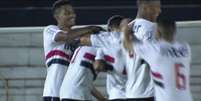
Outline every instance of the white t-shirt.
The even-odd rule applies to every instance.
[[[127,52],[127,51],[123,49],[124,57],[125,57],[126,65],[128,73],[128,79],[126,85],[126,97],[129,98],[142,98],[153,97],[154,94],[153,83],[152,79],[150,75],[150,70],[147,65],[135,52],[135,51],[131,54]],[[136,19],[130,23],[131,27],[132,25],[133,35],[135,35],[137,39],[143,42],[150,41],[155,39],[156,26],[155,23],[149,21],[141,18],[138,18]]]
[[[125,59],[126,63],[127,73],[127,77],[128,79],[126,83],[126,97],[131,99],[138,98],[145,98],[152,97],[154,96],[154,92],[153,83],[150,73],[150,69],[147,64],[143,61],[141,57],[135,53],[131,54],[130,54],[127,52],[123,52],[124,54]]]
[[[56,66],[61,66],[59,65],[67,66],[69,65],[70,59],[73,53],[71,50],[70,48],[69,50],[69,45],[67,43],[61,42],[55,42],[55,37],[57,33],[58,35],[58,33],[63,31],[59,29],[58,26],[52,25],[50,25],[45,28],[43,33],[44,49],[46,60],[46,66],[48,67],[52,66],[53,63],[55,67]]]
[[[94,62],[96,54],[96,48],[85,46],[83,46],[76,49],[72,58],[67,72],[64,78],[60,91],[60,98],[62,99],[66,99],[83,100],[92,100],[91,89],[92,91],[93,83],[93,79],[94,81],[96,77],[96,73],[93,67],[92,61],[93,62]]]
[[[191,96],[189,82],[191,81],[189,80],[190,72],[189,74],[190,69],[191,53],[189,45],[185,43],[176,42],[170,43],[167,42],[162,40],[158,40],[160,41],[147,42],[136,44],[135,44],[134,48],[137,54],[141,57],[146,61],[147,61],[151,68],[151,71],[154,83],[156,101],[192,101],[192,97]]]
[[[124,99],[125,97],[125,85],[127,78],[126,74],[126,70],[123,59],[121,47],[121,42],[120,37],[121,39],[121,33],[115,32],[104,32],[102,33],[97,35],[93,35],[91,36],[91,40],[92,46],[100,47],[102,49],[104,56],[103,56],[106,61],[113,67],[113,70],[107,73],[107,82],[106,86],[110,101],[112,99]]]
[[[55,42],[55,36],[60,32],[62,32],[63,31],[59,29],[58,26],[52,25],[50,25],[46,27],[43,32],[44,50],[46,61],[46,67],[48,67],[47,70],[47,74],[44,86],[43,96],[45,97],[50,96],[54,97],[58,97],[59,95],[60,88],[65,74],[70,61],[71,56],[73,52],[72,51],[70,47],[71,46],[66,43],[62,42]]]

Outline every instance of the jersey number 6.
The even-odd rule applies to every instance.
[[[177,63],[176,62],[175,67],[176,81],[176,85],[177,89],[181,90],[185,90],[186,88],[186,76],[185,76],[183,72],[182,74],[182,69],[184,69],[185,68],[183,64]]]

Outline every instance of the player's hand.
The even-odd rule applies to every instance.
[[[94,64],[93,62],[94,69],[98,72],[107,72],[107,69],[106,71],[105,66],[106,62],[103,60],[95,60]]]
[[[108,99],[106,98],[100,98],[102,99],[98,99],[98,101],[108,101]]]
[[[104,60],[95,60],[94,65],[93,63],[94,69],[98,72],[103,72],[112,71],[113,69],[112,65],[110,65]]]
[[[99,26],[89,26],[93,34],[97,34],[101,31],[105,31],[105,29]]]

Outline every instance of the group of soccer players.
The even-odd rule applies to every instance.
[[[73,8],[68,0],[57,0],[53,6],[53,15],[57,22],[57,25],[50,25],[45,28],[43,33],[45,57],[46,58],[47,74],[46,80],[44,86],[43,101],[91,101],[93,96],[99,101],[108,101],[106,100],[115,101],[192,101],[189,83],[189,76],[191,57],[191,53],[189,45],[184,42],[179,42],[175,40],[176,26],[175,21],[170,17],[164,13],[161,13],[160,0],[137,0],[138,11],[136,19],[132,20],[123,16],[117,15],[110,17],[107,23],[107,30],[105,30],[101,27],[97,26],[89,26],[78,28],[72,28],[75,24],[75,20],[76,16]],[[94,87],[93,82],[100,72],[106,72],[107,77],[106,83],[106,87],[108,95],[108,98],[105,97]]]

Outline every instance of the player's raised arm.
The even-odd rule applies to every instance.
[[[122,20],[122,21],[120,25],[121,29],[121,30],[123,33],[123,45],[124,47],[128,52],[132,52],[133,47],[132,44],[133,35],[132,34],[132,29],[130,25],[129,26],[130,19],[126,19]]]
[[[55,2],[52,9],[53,11],[53,15],[57,23],[58,28],[63,31],[59,31],[54,37],[54,41],[59,42],[66,42],[68,43],[74,40],[74,39],[83,35],[96,33],[97,32],[101,30],[103,30],[103,28],[96,26],[89,26],[81,28],[77,28],[73,29],[72,26],[76,25],[75,24],[76,15],[72,6],[68,0],[59,0]]]
[[[73,41],[75,39],[79,37],[84,35],[93,34],[98,32],[102,30],[103,30],[103,28],[96,26],[89,26],[81,28],[72,29],[67,32],[62,31],[60,32],[56,35],[54,40],[57,41],[55,42],[61,41],[69,43]]]
[[[94,31],[94,33],[89,35],[90,34],[83,36],[81,36],[79,42],[80,40],[80,45],[95,46],[99,47],[103,44],[102,43],[104,37],[100,37],[102,36],[99,34],[108,33],[105,31],[106,30],[102,28],[102,29],[98,31]]]

